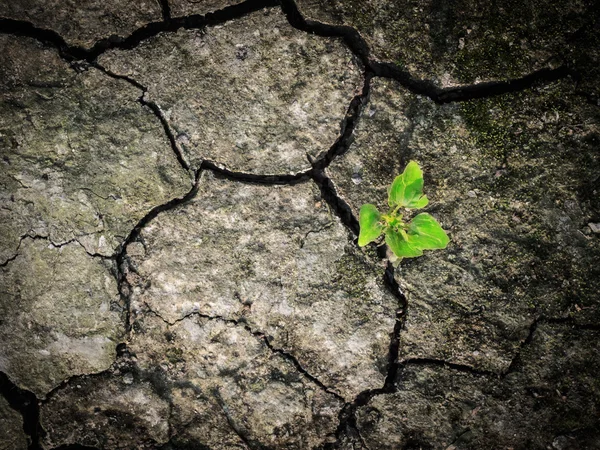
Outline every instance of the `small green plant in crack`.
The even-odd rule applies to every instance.
[[[360,229],[358,243],[361,247],[379,239],[380,235],[385,235],[385,241],[393,253],[392,263],[397,266],[403,258],[422,256],[424,250],[442,249],[447,247],[449,238],[436,219],[427,213],[421,213],[417,215],[409,222],[403,218],[402,209],[411,210],[425,207],[429,201],[423,193],[423,173],[416,161],[410,161],[403,173],[395,178],[388,192],[388,203],[391,210],[386,214],[381,214],[374,204],[366,204],[361,207],[359,215],[359,221]]]

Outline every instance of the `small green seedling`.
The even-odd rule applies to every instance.
[[[422,256],[424,250],[441,249],[446,248],[449,238],[438,222],[429,213],[421,213],[417,215],[409,222],[403,221],[403,214],[398,211],[402,208],[409,210],[423,208],[428,204],[429,200],[423,193],[423,173],[416,161],[411,161],[406,167],[404,172],[395,178],[388,192],[388,202],[391,209],[388,214],[381,214],[373,204],[366,204],[361,207],[359,217],[360,230],[358,244],[362,247],[376,240],[384,233],[385,241],[396,257],[391,259],[397,265],[402,258]]]

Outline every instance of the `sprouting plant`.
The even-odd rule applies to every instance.
[[[407,210],[423,208],[428,204],[429,200],[423,193],[423,173],[416,161],[410,161],[402,174],[395,178],[388,192],[388,203],[391,209],[387,214],[381,214],[373,204],[365,204],[361,207],[359,217],[360,230],[358,244],[362,247],[376,240],[384,233],[385,241],[395,256],[392,260],[397,265],[402,258],[422,256],[424,250],[441,249],[446,248],[449,238],[438,222],[429,213],[421,213],[417,215],[409,222],[403,220],[403,214],[399,211],[403,208]]]

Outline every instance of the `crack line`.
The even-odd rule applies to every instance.
[[[564,65],[554,69],[548,68],[543,68],[519,78],[505,80],[484,82],[447,88],[440,88],[430,81],[414,79],[408,72],[403,71],[393,64],[371,61],[370,66],[376,76],[395,80],[414,94],[423,95],[440,104],[455,102],[462,102],[470,100],[491,97],[513,92],[523,91],[534,86],[539,83],[544,82],[548,83],[569,77],[577,79],[578,75],[576,71]]]
[[[143,106],[147,106],[159,120],[168,139],[172,150],[174,153],[181,167],[191,176],[191,168],[189,163],[185,158],[183,150],[180,146],[172,130],[164,113],[158,104],[151,100],[147,100],[148,92],[148,88],[144,86],[136,80],[128,76],[117,74],[111,71],[98,63],[94,62],[91,65],[113,79],[122,80],[142,91],[142,95],[136,100]]]
[[[227,179],[234,181],[244,182],[268,185],[293,185],[307,181],[310,177],[312,169],[310,169],[293,174],[256,174],[245,172],[232,171],[223,164],[209,160],[203,160],[200,166],[200,170],[209,170]]]
[[[191,15],[174,18],[165,18],[166,13],[170,14],[170,8],[165,8],[165,0],[160,0],[163,12],[163,20],[158,22],[151,22],[135,30],[129,35],[125,37],[115,35],[98,40],[93,46],[87,49],[79,46],[69,45],[61,35],[53,30],[41,28],[28,21],[5,18],[0,18],[0,33],[34,38],[43,43],[57,48],[61,57],[69,62],[84,60],[91,63],[104,53],[112,49],[130,50],[136,47],[142,42],[158,35],[163,32],[175,32],[181,29],[200,29],[210,26],[219,25],[229,21],[269,7],[274,7],[278,5],[277,0],[247,0],[204,15]]]
[[[171,11],[170,7],[169,0],[158,0],[159,4],[160,2],[161,11],[164,23],[165,22],[169,22],[171,19]]]
[[[40,412],[38,399],[34,393],[28,390],[20,388],[17,384],[13,383],[6,373],[0,371],[0,393],[9,404],[10,407],[21,414],[23,421],[23,430],[29,441],[28,450],[41,450],[40,439],[47,435],[40,425]]]
[[[344,436],[357,439],[359,440],[364,448],[368,448],[362,436],[358,427],[356,413],[359,408],[369,403],[373,397],[380,395],[395,393],[395,383],[399,368],[398,359],[400,341],[399,336],[406,319],[406,312],[408,305],[406,296],[404,295],[394,277],[394,269],[392,264],[388,262],[384,277],[384,282],[387,288],[398,299],[398,307],[396,311],[396,318],[394,328],[390,336],[390,340],[388,352],[388,357],[387,372],[384,384],[381,388],[369,389],[361,392],[350,402],[346,402],[339,415],[339,421],[336,433],[336,442],[323,446],[323,449],[336,449],[340,444]]]
[[[131,332],[131,314],[130,301],[131,287],[127,279],[127,274],[129,270],[129,262],[126,252],[128,245],[136,240],[145,226],[147,225],[162,212],[173,209],[189,202],[196,196],[199,188],[201,169],[195,173],[195,180],[193,185],[189,192],[183,196],[175,198],[163,204],[154,207],[143,217],[142,217],[121,244],[115,255],[116,267],[116,275],[119,293],[125,309],[125,323],[126,333]]]
[[[226,404],[225,403],[221,395],[219,388],[215,388],[213,391],[213,395],[215,398],[224,415],[229,426],[246,446],[251,450],[260,450],[267,449],[267,447],[264,447],[261,443],[249,438],[247,432],[242,430],[236,423],[233,419]]]
[[[214,316],[196,311],[189,313],[178,319],[172,322],[167,320],[154,310],[145,302],[144,303],[148,311],[168,325],[172,326],[190,317],[195,316],[209,320],[214,320],[235,325],[243,328],[250,334],[264,342],[265,346],[273,353],[277,353],[290,363],[305,377],[324,391],[333,396],[342,403],[346,403],[346,400],[339,394],[327,386],[316,377],[308,372],[300,363],[294,355],[283,349],[273,346],[271,342],[271,337],[260,331],[254,330],[247,322],[244,318],[238,319],[228,318],[221,316]]]
[[[521,341],[509,365],[505,370],[498,372],[478,368],[468,365],[435,358],[410,358],[396,362],[399,367],[405,367],[409,365],[434,366],[442,367],[478,376],[492,377],[502,379],[517,370],[517,366],[524,348],[530,345],[540,324],[557,325],[561,325],[570,326],[577,330],[600,331],[600,325],[594,324],[580,324],[570,317],[547,318],[539,315],[531,324],[526,338]]]
[[[163,20],[159,22],[151,22],[135,30],[127,37],[113,36],[97,41],[90,49],[69,45],[61,35],[54,31],[37,27],[30,22],[14,19],[0,18],[0,33],[31,37],[56,48],[62,58],[69,62],[83,60],[92,63],[102,54],[113,49],[130,50],[135,48],[142,42],[165,32],[175,32],[181,29],[202,29],[208,26],[218,25],[266,8],[280,6],[292,27],[305,32],[323,37],[341,38],[355,56],[362,62],[367,72],[374,76],[393,79],[413,93],[426,96],[437,103],[459,102],[525,90],[540,82],[550,82],[569,77],[579,78],[577,71],[565,65],[552,69],[547,67],[515,79],[485,82],[446,88],[440,88],[431,81],[414,78],[409,72],[402,70],[393,63],[376,61],[369,58],[370,51],[365,40],[356,29],[343,25],[332,25],[304,19],[294,0],[247,0],[204,15],[192,15],[175,18],[164,17],[171,12],[163,7]],[[161,0],[161,5],[168,0]]]
[[[495,96],[511,92],[518,92],[534,86],[537,82],[550,82],[571,76],[578,79],[577,71],[562,65],[556,69],[544,68],[515,79],[485,82],[446,88],[441,88],[435,85],[432,81],[415,78],[408,72],[401,69],[393,63],[376,61],[370,58],[370,50],[366,41],[355,28],[343,25],[332,25],[305,19],[294,0],[281,0],[281,6],[291,25],[299,30],[325,37],[335,37],[342,38],[351,51],[362,63],[368,72],[374,76],[393,79],[410,91],[415,94],[423,95],[440,104],[454,102],[460,102],[480,98]]]
[[[352,99],[340,127],[340,134],[328,151],[314,161],[309,160],[314,170],[321,171],[328,167],[333,160],[347,152],[354,139],[354,132],[357,126],[364,108],[369,100],[371,86],[371,82],[373,75],[369,72],[365,71],[363,74],[363,86],[361,92]]]

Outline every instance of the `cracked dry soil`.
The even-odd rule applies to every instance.
[[[600,449],[600,100],[600,8],[594,0],[457,1],[391,0],[138,0],[0,0],[0,369],[0,449],[215,449],[540,449],[561,450]],[[388,186],[410,159],[423,166],[430,211],[452,237],[448,248],[390,267],[384,246],[357,247],[358,211],[363,202],[385,207]]]

